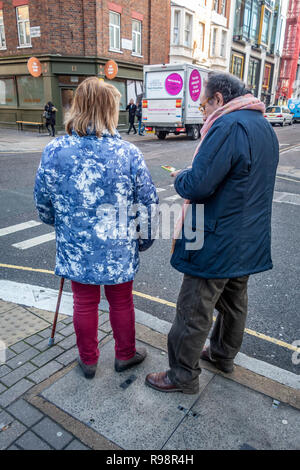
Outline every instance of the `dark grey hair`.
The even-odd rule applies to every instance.
[[[207,81],[206,82],[206,89],[205,93],[207,98],[209,97],[213,98],[217,92],[221,93],[225,104],[233,99],[251,92],[245,88],[245,84],[241,80],[234,76],[228,73],[218,72],[209,72]]]

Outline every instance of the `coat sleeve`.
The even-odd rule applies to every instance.
[[[235,135],[234,126],[225,125],[221,122],[213,126],[207,135],[197,154],[194,159],[191,169],[187,169],[181,172],[177,177],[174,184],[175,189],[180,196],[191,201],[199,201],[204,200],[212,195],[231,169],[232,164],[234,136]]]
[[[144,158],[140,151],[137,148],[132,161],[132,172],[134,184],[135,202],[137,210],[137,217],[139,236],[139,251],[145,251],[153,244],[158,227],[159,221],[159,200],[149,171],[144,160]]]
[[[37,211],[40,218],[43,222],[50,225],[54,225],[55,219],[55,215],[54,208],[51,201],[49,189],[46,181],[45,174],[45,170],[43,161],[47,150],[45,149],[36,175],[34,191],[34,198]]]

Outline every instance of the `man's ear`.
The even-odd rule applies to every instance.
[[[223,106],[224,105],[224,101],[223,96],[220,92],[216,92],[215,95],[216,101],[217,99],[217,103],[219,106]]]

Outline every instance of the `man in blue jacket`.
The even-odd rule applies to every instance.
[[[176,317],[168,337],[169,371],[149,374],[146,378],[146,384],[159,391],[193,393],[199,392],[200,357],[212,363],[223,372],[232,373],[234,360],[241,347],[247,314],[247,285],[250,274],[261,272],[272,268],[271,251],[271,212],[276,173],[279,157],[279,147],[277,138],[271,126],[264,117],[264,105],[245,90],[245,85],[235,77],[224,73],[210,73],[201,99],[205,122],[201,131],[202,139],[195,155],[192,167],[175,173],[175,188],[178,194],[189,201],[194,212],[198,203],[204,205],[204,242],[202,248],[192,249],[182,227],[181,237],[177,239],[171,261],[172,267],[185,274],[177,302]],[[212,325],[214,308],[219,312],[211,335],[209,348],[202,350]]]

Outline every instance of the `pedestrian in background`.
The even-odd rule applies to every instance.
[[[36,178],[35,189],[36,206],[42,221],[56,227],[56,274],[71,280],[74,302],[74,324],[79,352],[78,361],[87,379],[95,376],[99,356],[98,343],[98,308],[100,300],[100,285],[104,285],[105,294],[109,304],[109,314],[115,342],[115,371],[121,372],[143,361],[146,356],[145,348],[135,349],[135,315],[132,292],[134,279],[139,267],[139,251],[143,251],[150,247],[153,241],[149,235],[153,226],[147,214],[152,213],[153,225],[158,221],[158,200],[155,188],[141,152],[132,144],[122,140],[116,129],[118,121],[120,93],[113,85],[102,82],[94,76],[82,82],[77,89],[66,125],[67,135],[58,138],[48,144],[44,150]],[[136,206],[146,209],[140,217],[140,227],[134,230],[132,214]]]
[[[205,122],[201,132],[202,138],[196,151],[191,168],[173,173],[177,193],[186,200],[183,216],[177,226],[171,263],[173,267],[184,274],[183,281],[177,303],[176,317],[168,336],[169,371],[149,374],[146,378],[146,384],[160,391],[194,393],[199,392],[200,357],[226,373],[232,372],[235,358],[241,347],[247,314],[247,287],[249,275],[271,269],[271,221],[272,201],[279,155],[279,145],[275,132],[264,117],[265,105],[246,91],[243,83],[234,76],[223,73],[210,73],[201,99]],[[204,204],[204,243],[202,249],[185,246],[188,241],[184,232],[184,215],[190,210],[196,211],[196,204]],[[210,344],[207,350],[203,348],[213,322],[214,308],[219,312],[210,339]]]
[[[132,128],[133,128],[135,135],[137,132],[134,123],[135,122],[135,118],[137,107],[134,103],[134,101],[132,98],[126,108],[127,112],[128,110],[129,120],[129,128],[127,134],[129,135]]]
[[[55,137],[55,131],[56,117],[56,113],[57,109],[56,109],[51,101],[50,101],[45,105],[44,112],[44,116],[46,120],[46,127],[48,131],[49,135]],[[51,130],[50,131],[49,126],[51,126]]]
[[[142,136],[144,135],[145,126],[144,125],[142,122],[142,98],[141,98],[137,107],[136,114],[138,121],[138,134]]]

